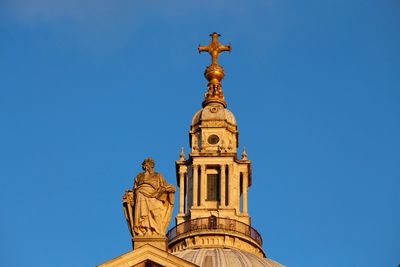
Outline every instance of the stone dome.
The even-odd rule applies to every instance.
[[[202,109],[197,112],[196,113],[193,117],[192,122],[192,126],[196,125],[201,123],[201,121],[225,121],[230,124],[236,126],[237,126],[236,120],[235,117],[231,111],[218,104],[209,104]]]
[[[249,252],[233,248],[203,248],[201,249],[189,249],[173,253],[176,256],[183,259],[193,263],[202,267],[261,267],[265,266],[270,267],[284,267],[284,266],[272,260],[267,258],[263,258]]]

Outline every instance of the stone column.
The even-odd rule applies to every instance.
[[[200,201],[201,202],[200,204],[201,206],[205,206],[205,202],[207,198],[206,194],[207,190],[206,190],[207,188],[206,165],[202,164],[204,165],[201,165],[201,178]]]
[[[229,181],[228,183],[229,187],[228,198],[228,205],[229,207],[233,207],[233,201],[234,183],[233,166],[231,163],[228,167],[228,177]]]
[[[243,204],[243,209],[242,213],[246,215],[248,214],[248,172],[243,172],[243,186],[242,184],[243,190],[242,194],[243,200],[242,198]]]
[[[220,167],[220,205],[221,207],[225,207],[226,205],[226,191],[225,193],[226,185],[226,166],[225,164],[221,164]]]
[[[198,165],[193,165],[193,202],[193,206],[196,207],[198,206]]]
[[[183,214],[184,212],[184,199],[185,181],[184,176],[185,178],[185,173],[182,169],[179,173],[180,182],[179,191],[180,193],[179,198],[179,214]]]

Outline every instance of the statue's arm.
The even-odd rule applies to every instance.
[[[158,177],[160,186],[164,187],[168,185],[168,184],[165,179],[161,173],[158,173]]]
[[[167,182],[165,178],[164,178],[162,174],[159,174],[159,176],[160,186],[164,188],[166,192],[171,192],[171,190],[173,190],[172,192],[175,192],[175,187]]]
[[[164,177],[160,174],[160,178],[161,182],[160,183],[164,190],[164,191],[169,192],[173,192],[171,193],[175,192],[175,187],[167,182]]]
[[[139,173],[135,178],[134,185],[134,189],[140,185],[140,180],[142,173]]]

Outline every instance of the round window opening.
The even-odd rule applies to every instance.
[[[211,144],[217,144],[219,141],[220,140],[218,136],[216,135],[210,135],[208,138],[208,143]]]

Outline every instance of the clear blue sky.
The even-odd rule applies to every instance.
[[[156,169],[164,174],[169,182],[175,183],[175,162],[182,146],[188,149],[188,131],[192,116],[200,107],[206,87],[203,71],[210,61],[209,55],[197,54],[196,45],[209,43],[209,33],[216,31],[222,34],[221,42],[233,44],[233,53],[221,55],[220,62],[227,71],[223,86],[229,108],[233,111],[239,124],[240,147],[246,146],[249,158],[253,161],[253,185],[250,189],[249,209],[253,224],[262,234],[267,255],[290,267],[394,267],[400,263],[400,2],[396,0],[330,0],[200,1],[0,0],[0,253],[2,266],[75,266],[94,266],[128,251],[132,245],[120,203],[124,190],[130,188],[144,158],[150,156],[156,158]]]

